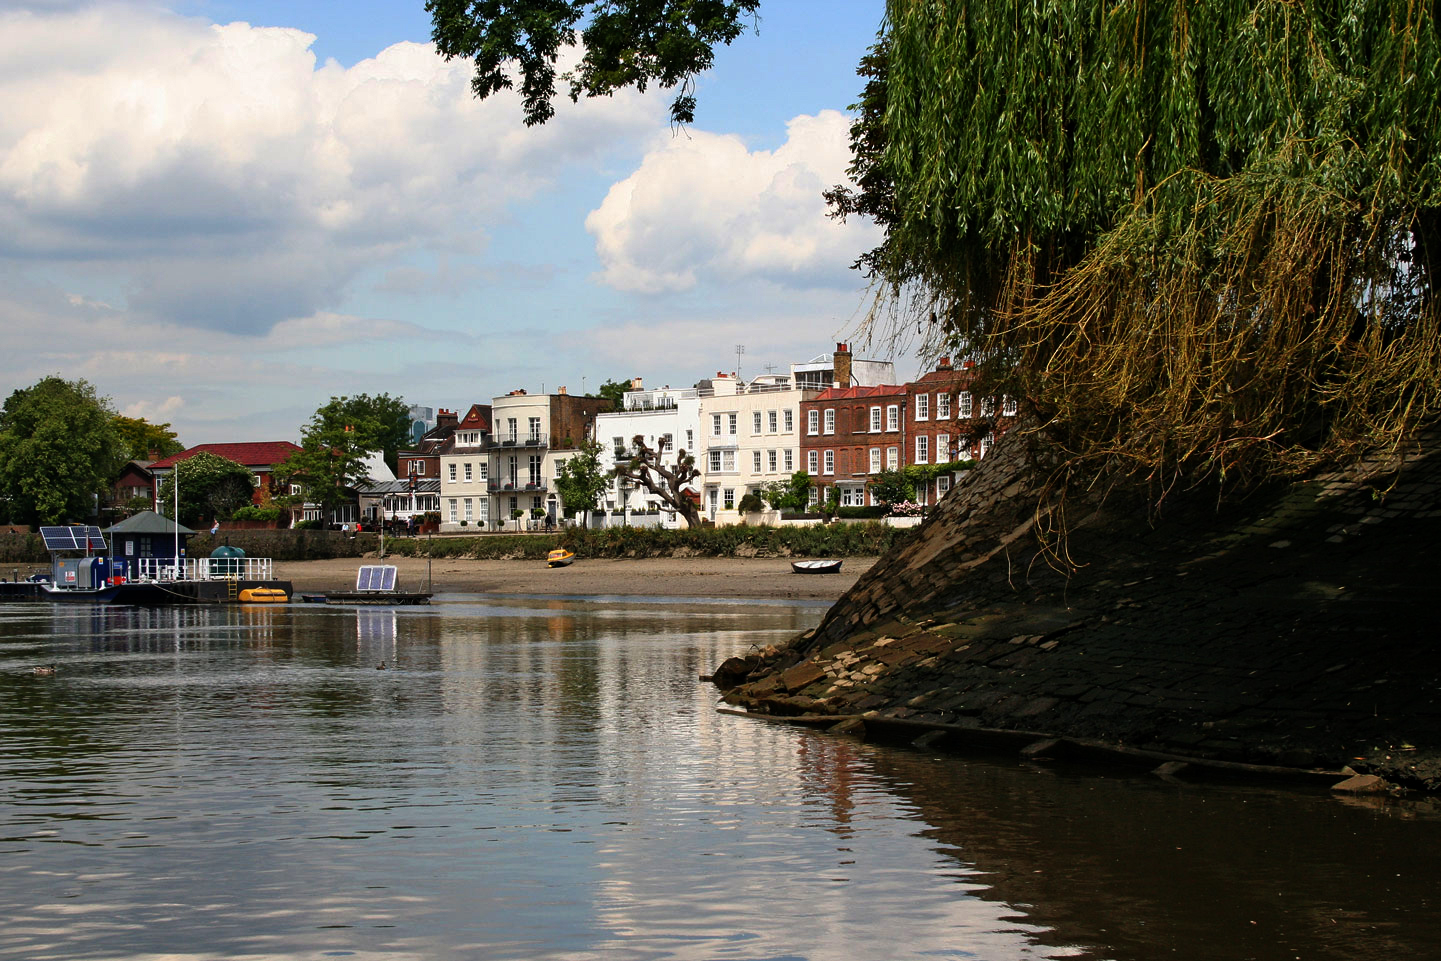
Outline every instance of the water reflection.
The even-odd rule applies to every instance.
[[[810,627],[820,612],[810,606],[469,598],[422,609],[272,607],[137,609],[0,604],[0,912],[0,958],[230,957],[620,958],[1353,958],[1365,946],[1415,958],[1441,939],[1429,912],[1439,820],[1430,806],[1349,806],[1330,798],[1245,788],[1195,787],[894,751],[715,713],[713,691],[695,680],[723,658]]]

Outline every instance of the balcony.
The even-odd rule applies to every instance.
[[[493,446],[504,448],[544,448],[548,446],[548,434],[541,432],[525,434],[505,434],[497,435],[493,442]]]
[[[487,488],[488,493],[497,494],[544,493],[549,490],[546,481],[542,480],[519,482],[512,482],[490,481]]]

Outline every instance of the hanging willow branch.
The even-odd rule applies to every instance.
[[[1000,361],[1010,391],[1026,397],[1052,436],[1079,462],[1165,481],[1210,475],[1241,483],[1298,473],[1366,448],[1397,443],[1419,420],[1441,409],[1441,326],[1434,286],[1441,229],[1441,51],[1432,4],[1399,0],[1241,0],[1101,3],[1090,0],[889,0],[887,31],[866,65],[873,78],[853,138],[860,195],[839,194],[838,213],[867,212],[887,226],[886,242],[861,262],[882,284],[884,300],[935,312],[946,335]]]

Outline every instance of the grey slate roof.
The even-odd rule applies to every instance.
[[[105,530],[105,534],[154,534],[175,535],[177,526],[179,535],[193,535],[197,532],[152,511],[143,511],[132,516]]]

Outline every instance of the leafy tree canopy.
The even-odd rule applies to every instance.
[[[620,411],[624,409],[624,396],[631,388],[631,380],[606,380],[597,390],[595,396],[610,400],[612,404],[612,410]]]
[[[0,410],[0,495],[7,501],[11,518],[15,523],[52,524],[94,516],[98,497],[105,491],[125,461],[124,451],[113,422],[114,414],[108,399],[98,396],[93,386],[83,380],[67,381],[52,375],[27,388],[14,391]]]
[[[596,507],[602,494],[609,486],[609,478],[600,463],[601,444],[588,438],[580,444],[575,453],[568,457],[556,472],[555,487],[567,516],[580,512],[585,516]]]
[[[162,459],[186,450],[169,423],[154,425],[142,418],[132,418],[121,415],[114,415],[113,425],[120,439],[127,459],[143,460],[150,459],[150,452],[157,452]]]
[[[1054,438],[1084,463],[1127,468],[1167,484],[1188,473],[1242,480],[1289,474],[1378,442],[1393,442],[1441,404],[1441,334],[1434,288],[1441,228],[1441,51],[1434,5],[1387,0],[1267,0],[1165,5],[1064,0],[1040,5],[993,0],[960,5],[889,0],[886,31],[861,68],[869,79],[852,134],[854,189],[831,191],[836,213],[869,215],[887,229],[883,245],[862,258],[891,317],[919,321],[935,346],[979,356],[1035,410]]]
[[[424,7],[432,16],[434,45],[446,58],[463,57],[474,59],[473,92],[481,99],[514,86],[513,71],[520,79],[526,125],[543,123],[552,116],[557,77],[556,66],[562,48],[583,45],[583,56],[575,69],[559,76],[568,83],[570,99],[605,95],[632,86],[643,92],[652,81],[663,89],[681,88],[670,107],[673,123],[691,123],[694,116],[693,77],[712,66],[715,46],[733,42],[755,18],[758,0],[429,0]]]
[[[317,409],[305,431],[308,435],[317,431],[346,433],[350,435],[347,446],[355,447],[364,453],[380,453],[393,473],[398,469],[398,451],[409,444],[411,422],[408,405],[403,399],[385,394],[374,395],[362,394],[354,396],[332,397],[329,402]]]
[[[229,521],[239,509],[251,506],[254,493],[254,474],[245,466],[207,451],[202,451],[177,463],[173,472],[166,476],[158,491],[158,505],[162,514],[175,518],[175,480],[179,478],[179,523],[195,528],[208,527],[211,521]]]
[[[351,499],[352,493],[368,479],[367,456],[380,449],[383,425],[365,418],[361,407],[351,408],[351,398],[335,398],[317,410],[302,432],[301,448],[272,469],[277,481],[283,484],[299,484],[305,492],[298,499],[319,505],[327,515]]]
[[[762,489],[761,496],[773,509],[785,511],[804,511],[809,504],[809,493],[813,485],[812,479],[806,471],[796,471],[788,480],[771,482]]]

